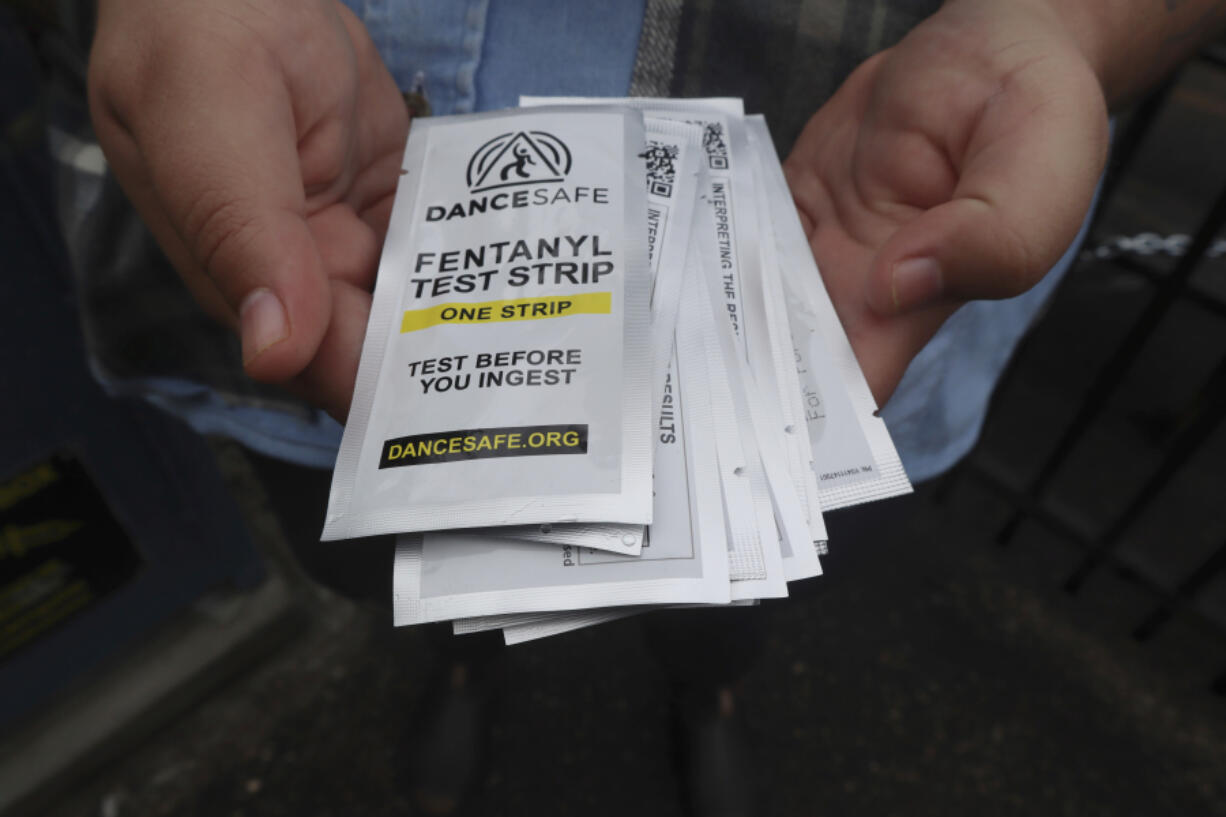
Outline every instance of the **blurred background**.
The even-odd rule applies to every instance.
[[[1213,46],[1117,121],[1113,157],[1098,215],[1076,266],[1009,366],[978,448],[951,473],[908,498],[830,515],[831,548],[824,577],[801,584],[791,600],[762,605],[770,640],[741,693],[773,814],[1226,814],[1226,149],[1226,45]],[[0,5],[0,383],[0,813],[28,815],[416,814],[404,790],[406,730],[439,659],[422,632],[389,628],[386,611],[332,594],[307,576],[294,553],[319,537],[329,471],[278,461],[275,434],[237,444],[205,396],[184,392],[179,404],[199,407],[190,426],[153,406],[136,384],[157,382],[184,355],[164,326],[196,320],[168,288],[136,225],[102,206],[119,195],[89,134],[81,103],[85,20],[48,20],[38,4]],[[665,685],[633,619],[508,650],[489,766],[472,814],[680,814]],[[270,389],[230,382],[227,407],[278,405],[324,436],[327,424]],[[79,276],[81,246],[105,270],[155,269],[135,301],[115,276]],[[237,355],[231,337],[217,333],[216,356]],[[216,362],[200,357],[189,365],[208,373]],[[146,362],[140,371],[119,370],[131,358]]]

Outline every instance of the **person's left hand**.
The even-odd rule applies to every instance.
[[[878,404],[886,403],[910,361],[959,305],[969,299],[1010,297],[1026,290],[1040,279],[1068,248],[1085,216],[1107,155],[1108,125],[1103,92],[1094,71],[1054,12],[1037,0],[952,0],[895,46],[865,61],[807,124],[784,167],[826,285]]]

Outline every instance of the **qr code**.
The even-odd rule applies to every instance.
[[[678,148],[674,145],[667,145],[653,141],[649,141],[647,150],[639,156],[646,160],[648,192],[661,197],[671,197],[676,177],[676,170],[675,165],[678,155]]]
[[[703,140],[703,146],[706,151],[710,169],[723,170],[728,169],[728,149],[724,137],[722,123],[710,122],[705,125]]]

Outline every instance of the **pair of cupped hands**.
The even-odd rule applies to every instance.
[[[90,103],[97,135],[115,174],[199,303],[241,336],[244,367],[253,378],[282,384],[344,421],[351,399],[381,246],[386,232],[409,122],[401,96],[360,21],[336,0],[181,0],[102,0],[90,69]],[[998,0],[953,1],[911,31],[901,42],[864,62],[809,121],[785,163],[788,180],[822,275],[875,397],[883,405],[911,360],[957,307],[969,299],[1011,297],[1035,284],[1067,249],[1084,217],[1106,157],[1108,126],[1103,90],[1088,60],[1054,14],[1042,5]]]

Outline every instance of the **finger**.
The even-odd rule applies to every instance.
[[[386,232],[387,221],[400,177],[404,138],[402,137],[396,149],[386,152],[379,158],[375,160],[356,177],[351,191],[345,200],[358,215],[373,229],[380,244]]]
[[[342,281],[333,281],[331,285],[333,304],[333,318],[319,346],[316,358],[295,381],[293,390],[314,404],[320,406],[341,423],[345,423],[351,401],[371,303],[371,295],[364,290]]]
[[[200,36],[173,53],[157,52],[143,67],[158,74],[160,93],[145,93],[139,100],[140,111],[116,112],[142,157],[152,192],[195,267],[211,281],[237,319],[242,340],[244,365],[254,378],[276,381],[287,379],[302,370],[313,357],[330,320],[330,293],[321,258],[306,221],[293,106],[276,62],[255,42],[226,40],[220,59],[217,40]]]
[[[868,319],[861,320],[854,329],[848,332],[849,340],[877,406],[885,406],[912,361],[956,309],[954,304],[938,303],[912,311],[906,315],[887,318],[876,317],[876,322]]]
[[[903,315],[881,315],[870,308],[863,297],[863,280],[860,276],[871,260],[871,252],[829,222],[816,227],[810,234],[810,245],[840,321],[846,332],[856,358],[878,406],[884,406],[900,380],[909,363],[956,308],[956,304],[940,302]]]
[[[882,316],[906,312],[941,301],[1012,297],[1025,291],[1040,279],[1067,249],[1087,213],[1106,154],[1106,115],[1097,86],[1088,88],[1085,81],[1065,75],[1058,91],[1007,88],[988,101],[964,154],[953,161],[959,177],[951,199],[921,213],[900,228],[874,257],[865,293],[870,306]]]
[[[394,202],[394,193],[390,193],[370,206],[361,216],[363,220],[370,228],[376,237],[377,243],[381,247],[387,235],[392,210]]]
[[[372,227],[355,213],[352,207],[344,203],[337,203],[309,216],[307,220],[324,264],[330,278],[339,279],[368,290],[372,288],[379,259],[380,241]]]

